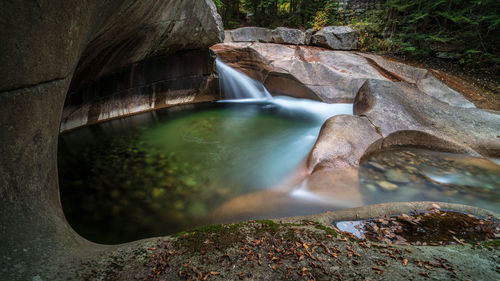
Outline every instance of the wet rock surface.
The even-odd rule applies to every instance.
[[[0,173],[3,179],[0,191],[2,207],[0,232],[3,238],[0,247],[2,254],[2,277],[11,280],[80,279],[212,279],[321,279],[342,278],[379,280],[435,277],[443,279],[455,277],[462,279],[478,278],[498,280],[498,249],[457,245],[442,247],[411,246],[412,257],[402,256],[404,248],[391,248],[355,242],[320,223],[302,223],[295,220],[295,225],[253,222],[237,227],[238,232],[225,232],[236,228],[228,226],[192,231],[179,237],[168,237],[159,241],[152,239],[114,247],[98,246],[82,239],[68,226],[61,211],[58,193],[56,154],[57,137],[65,95],[71,83],[75,89],[124,67],[154,56],[171,54],[182,49],[204,48],[222,39],[222,25],[212,1],[189,1],[94,2],[41,2],[22,6],[8,1],[1,26],[0,70],[0,126],[7,129],[0,136]],[[377,133],[386,136],[406,130],[421,131],[435,137],[439,136],[468,152],[494,156],[498,154],[498,114],[475,110],[457,110],[456,106],[473,107],[424,71],[386,61],[381,62],[378,57],[369,58],[357,53],[327,51],[321,48],[252,43],[232,43],[214,47],[220,56],[233,59],[233,64],[263,82],[276,93],[286,93],[291,87],[295,96],[314,98],[328,102],[353,101],[356,96],[357,114],[366,116]],[[382,184],[389,190],[395,190],[391,180],[403,183],[408,179],[394,173]],[[374,206],[370,213],[389,212],[393,207]],[[433,268],[429,257],[437,258],[442,266]],[[261,39],[268,43],[269,34],[262,31]],[[248,269],[261,267],[259,260],[263,263],[262,271]],[[378,88],[380,81],[390,83]]]
[[[367,119],[359,116],[338,115],[331,118],[324,123],[317,141],[311,152],[308,161],[308,168],[312,171],[326,168],[355,167],[359,165],[359,160],[369,146],[381,137],[376,130]]]
[[[390,195],[395,201],[451,201],[480,206],[496,212],[500,211],[498,207],[500,203],[500,166],[487,159],[448,153],[441,153],[424,150],[399,149],[395,150],[382,151],[371,156],[362,163],[359,170],[360,186],[366,199],[371,203],[380,202]]]

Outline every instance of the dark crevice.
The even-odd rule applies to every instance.
[[[375,68],[381,75],[389,79],[393,82],[405,82],[412,85],[414,84],[407,81],[401,77],[396,74],[389,71],[381,66],[372,59],[367,57],[364,57],[370,65],[371,66]]]
[[[378,135],[380,135],[383,139],[384,137],[379,126],[376,126],[368,116],[364,115],[360,115],[358,116],[366,118],[374,128]]]
[[[68,78],[68,76],[64,76],[66,77],[59,77],[49,80],[45,81],[18,87],[10,89],[7,89],[0,92],[0,95],[9,94],[7,93],[12,92],[30,88],[33,88],[56,82],[62,81]]]

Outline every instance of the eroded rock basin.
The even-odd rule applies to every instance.
[[[61,136],[59,152],[59,166],[62,204],[67,218],[76,231],[91,241],[110,244],[125,242],[148,237],[170,234],[200,226],[216,223],[306,215],[377,203],[397,201],[441,201],[471,205],[498,212],[500,167],[490,160],[470,156],[432,152],[424,150],[401,150],[378,153],[365,160],[358,171],[351,169],[303,180],[307,175],[305,160],[316,141],[321,125],[331,115],[351,113],[351,105],[343,104],[331,105],[282,97],[269,101],[254,101],[211,103],[165,109],[124,118],[73,131]],[[448,178],[447,183],[435,177]],[[302,103],[312,108],[305,110]]]
[[[59,167],[62,204],[69,222],[78,232],[91,241],[112,244],[160,235],[171,234],[194,227],[227,220],[241,220],[247,218],[250,212],[241,212],[240,205],[236,211],[240,215],[215,213],[225,203],[243,195],[278,189],[287,181],[293,187],[300,178],[300,166],[314,144],[321,125],[328,116],[339,114],[352,114],[352,105],[345,104],[330,105],[282,97],[267,101],[245,101],[203,104],[195,106],[184,106],[136,115],[76,130],[61,136],[59,151]],[[261,216],[270,217],[310,214],[324,210],[314,203],[294,200],[287,202],[287,211],[274,208],[266,210]],[[275,195],[260,199],[274,206],[280,198]],[[303,108],[305,102],[310,109]]]

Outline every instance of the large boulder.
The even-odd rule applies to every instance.
[[[432,70],[428,70],[412,66],[376,55],[370,54],[359,54],[367,59],[370,64],[376,65],[385,70],[387,74],[392,74],[395,79],[390,79],[399,82],[406,82],[415,86],[422,91],[433,97],[456,107],[471,108],[475,107],[474,104],[467,100],[458,92],[444,83],[434,75],[436,72]]]
[[[293,29],[284,27],[278,27],[272,31],[272,42],[274,43],[281,44],[302,45],[306,44],[306,34],[302,31],[297,29]]]
[[[306,35],[302,30],[283,27],[279,27],[273,30],[265,28],[259,27],[244,27],[239,29],[229,30],[225,31],[225,43],[234,42],[255,42],[274,43],[281,44],[302,45],[306,44]]]
[[[320,134],[309,156],[308,163],[308,170],[316,172],[322,169],[332,169],[356,167],[359,165],[359,161],[368,147],[377,140],[382,137],[366,117],[346,115],[337,115],[327,120],[323,125],[321,129]]]
[[[331,49],[336,50],[353,50],[357,49],[358,37],[358,32],[352,28],[347,26],[329,26],[320,30],[313,35],[312,34],[311,44],[313,45]]]
[[[273,38],[273,34],[272,30],[266,28],[258,27],[245,27],[232,30],[226,34],[231,38],[226,40],[233,42],[272,42]]]
[[[366,116],[373,125],[377,127],[381,134],[386,137],[401,131],[397,137],[391,137],[393,143],[406,138],[413,140],[421,138],[420,143],[432,149],[432,143],[437,143],[436,138],[448,143],[448,147],[474,154],[492,157],[500,157],[500,113],[473,108],[464,108],[454,107],[435,98],[419,90],[407,83],[376,80],[367,80],[362,87],[356,97],[353,110],[356,115]],[[403,146],[409,142],[407,140],[399,144]],[[417,137],[413,131],[422,132]],[[412,146],[418,146],[418,142]]]

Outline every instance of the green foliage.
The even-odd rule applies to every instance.
[[[359,42],[359,47],[361,51],[388,52],[391,52],[395,47],[395,42],[389,38],[385,38],[383,35],[385,26],[385,11],[381,10],[374,10],[366,12],[363,16],[351,18],[349,21],[342,23],[349,25],[358,31],[360,35]]]
[[[308,26],[314,29],[315,30],[319,30],[325,26],[334,25],[337,23],[336,10],[338,8],[338,4],[336,2],[332,1],[327,1],[327,2],[323,9],[317,11],[312,21],[308,23]]]
[[[464,63],[473,64],[489,62],[498,67],[500,35],[500,3],[496,0],[482,0],[478,1],[462,0],[442,0],[434,1],[412,0],[389,0],[386,9],[387,15],[386,36],[392,38],[400,47],[399,51],[414,54],[421,54],[436,55],[449,58],[460,58],[460,62]]]
[[[222,9],[224,6],[224,4],[222,0],[213,0],[213,1],[216,5],[218,9]]]
[[[324,26],[332,23],[335,16],[335,8],[337,5],[334,0],[214,0],[219,12],[223,16],[224,24],[227,28],[233,28],[237,27],[236,23],[240,22],[257,26],[273,27],[280,26],[303,27]]]

